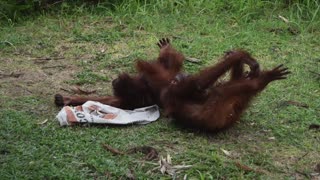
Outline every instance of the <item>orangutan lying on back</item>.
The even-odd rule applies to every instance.
[[[140,73],[143,74],[151,88],[160,91],[160,101],[163,106],[165,114],[171,116],[177,122],[183,125],[204,130],[213,131],[217,131],[225,129],[229,127],[239,120],[242,113],[246,109],[252,98],[264,89],[271,81],[285,79],[290,72],[281,65],[271,70],[260,72],[259,64],[256,61],[248,52],[240,50],[227,52],[222,61],[215,65],[205,69],[195,75],[185,76],[178,76],[175,78],[168,72],[154,64],[143,61],[137,62],[137,68]],[[226,73],[229,70],[231,70],[231,76],[230,80],[219,85],[214,85],[220,76]],[[250,67],[250,73],[246,76],[243,69],[245,63]]]
[[[242,113],[248,106],[252,98],[264,89],[271,81],[285,79],[290,72],[281,65],[271,70],[260,72],[259,64],[256,61],[248,52],[239,50],[226,53],[221,62],[214,66],[205,69],[195,75],[186,76],[180,72],[184,58],[182,54],[173,49],[168,39],[161,39],[158,44],[160,48],[160,54],[156,61],[147,62],[145,61],[138,61],[136,67],[139,73],[135,76],[131,76],[125,73],[120,75],[112,83],[115,96],[94,97],[62,96],[58,94],[54,97],[56,105],[79,105],[89,100],[98,101],[102,103],[125,109],[132,109],[155,104],[162,105],[166,115],[172,116],[178,123],[192,127],[212,131],[218,131],[229,127],[239,120]],[[231,69],[231,80],[215,86],[217,79],[224,74]],[[243,68],[246,63],[250,68],[250,73],[246,76]]]

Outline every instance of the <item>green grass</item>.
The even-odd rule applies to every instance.
[[[171,154],[173,165],[192,165],[192,167],[178,172],[175,178],[182,179],[186,174],[189,179],[275,179],[312,178],[320,158],[319,131],[307,129],[310,124],[320,124],[320,105],[319,76],[312,72],[320,73],[320,40],[319,7],[316,0],[298,4],[294,3],[288,7],[280,1],[271,2],[267,1],[245,1],[225,3],[221,1],[155,1],[148,3],[134,1],[119,3],[111,10],[102,4],[90,8],[78,7],[72,11],[44,14],[11,24],[4,21],[0,29],[0,73],[7,74],[14,72],[24,73],[18,78],[0,78],[0,172],[2,179],[104,179],[108,177],[112,179],[126,178],[130,169],[138,179],[172,179],[170,175],[162,175],[159,169],[151,171],[158,166],[156,160],[148,163],[141,154],[114,156],[100,145],[106,143],[121,150],[129,149],[135,146],[147,145],[156,148],[162,157]],[[65,93],[60,88],[68,89],[76,84],[85,89],[95,89],[99,95],[111,94],[111,81],[121,72],[135,73],[134,63],[137,58],[150,60],[157,57],[158,49],[155,43],[162,37],[173,38],[173,45],[187,56],[200,59],[202,63],[196,64],[185,61],[184,68],[186,72],[193,73],[204,67],[214,64],[225,50],[240,48],[249,50],[259,61],[263,69],[269,69],[283,63],[293,72],[288,79],[272,83],[258,96],[244,115],[241,122],[225,132],[214,134],[207,134],[179,128],[163,117],[156,122],[145,126],[131,125],[123,127],[105,126],[80,126],[61,128],[55,118],[59,110],[53,105],[53,97],[55,93]],[[285,107],[282,102],[289,100],[308,104],[308,109],[291,105]],[[265,172],[247,171],[237,166],[237,162],[255,169],[259,169]],[[63,57],[63,59],[55,59],[39,62],[38,57]],[[285,23],[278,15],[288,18],[289,23]],[[226,155],[221,149],[229,151],[231,155]],[[48,119],[46,124],[38,124]]]

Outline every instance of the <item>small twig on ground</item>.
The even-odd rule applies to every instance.
[[[64,65],[56,65],[54,66],[48,66],[42,67],[42,69],[46,69],[55,68],[66,68],[66,66]]]
[[[152,165],[157,166],[160,164],[158,163],[151,162],[145,161],[136,160],[132,162],[140,163],[143,164],[141,163]]]
[[[115,155],[119,155],[130,154],[137,153],[139,152],[145,155],[145,160],[151,160],[158,159],[158,153],[156,149],[152,147],[148,146],[140,146],[134,147],[130,149],[125,152],[119,150],[114,148],[107,144],[102,144],[103,147],[107,150],[111,152]]]
[[[107,150],[111,152],[112,154],[117,155],[124,155],[125,153],[120,151],[120,150],[114,148],[107,144],[102,144],[103,147]]]
[[[309,152],[306,152],[306,153],[297,159],[297,163],[299,161],[309,154]]]
[[[32,60],[57,60],[66,59],[63,57],[40,57],[36,58],[32,58]]]
[[[118,60],[123,59],[130,57],[130,55],[124,55],[126,56],[122,56],[114,59],[120,59]]]
[[[9,74],[4,74],[0,73],[0,78],[4,78],[11,77],[18,78],[22,75],[24,74],[22,73],[18,73],[12,72]]]
[[[45,121],[39,122],[37,123],[38,125],[42,125],[47,123],[48,121],[48,119],[43,120]]]
[[[48,3],[45,8],[47,9],[51,8],[50,7],[63,2],[65,0],[62,0],[54,2],[51,4]]]
[[[36,58],[30,58],[35,61],[33,62],[40,64],[40,63],[44,63],[51,60],[61,60],[66,58],[64,57],[40,57]]]
[[[286,23],[287,23],[291,22],[286,18],[280,15],[278,15],[279,18]]]
[[[246,165],[242,164],[239,162],[235,162],[235,165],[239,168],[245,171],[249,171],[258,173],[263,174],[267,174],[264,170],[256,169],[254,169]]]
[[[13,45],[14,44],[8,41],[1,41],[2,43],[7,44],[14,48],[15,50],[16,52],[17,50],[17,48]]]
[[[61,88],[59,89],[67,92],[72,93],[72,91],[64,88]]]
[[[193,63],[199,63],[202,61],[200,59],[188,57],[185,57],[185,60]]]
[[[316,71],[309,70],[309,72],[318,76],[317,78],[320,78],[320,73],[314,72]]]
[[[295,101],[290,100],[288,101],[284,101],[280,104],[287,106],[289,105],[293,105],[298,107],[309,108],[309,106],[307,104]]]

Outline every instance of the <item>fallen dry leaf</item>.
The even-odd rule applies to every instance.
[[[129,153],[135,153],[140,152],[144,154],[145,154],[145,158],[146,160],[150,160],[157,159],[158,157],[158,153],[156,149],[152,147],[148,146],[139,146],[141,147],[136,147],[132,148],[127,151]]]
[[[309,129],[320,129],[320,125],[316,124],[311,124],[309,127]]]
[[[273,137],[269,137],[268,140],[275,140],[277,138]]]
[[[226,156],[231,157],[231,152],[223,149],[221,148],[220,147],[221,150]]]
[[[132,169],[130,169],[127,173],[126,175],[127,179],[132,180],[136,180],[136,178],[134,174]]]
[[[171,175],[171,176],[175,175],[178,171],[184,169],[189,168],[192,166],[190,165],[177,165],[173,166],[172,163],[171,157],[168,153],[166,158],[161,157],[159,161],[160,167],[160,171],[162,174],[166,174],[164,173]]]

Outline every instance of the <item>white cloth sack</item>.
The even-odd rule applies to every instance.
[[[72,125],[78,123],[85,123],[108,124],[117,124],[122,125],[135,123],[138,124],[146,124],[152,122],[156,120],[160,117],[159,107],[156,105],[136,109],[132,110],[124,110],[114,107],[97,102],[92,101],[88,101],[81,106],[72,107],[68,106],[63,107],[56,117],[62,127],[63,126]]]

